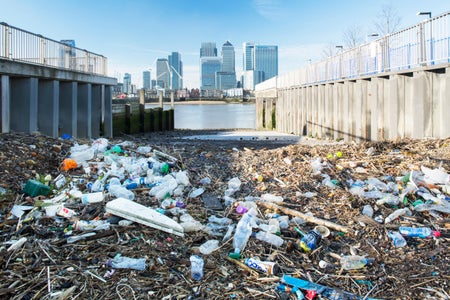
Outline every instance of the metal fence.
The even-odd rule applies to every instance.
[[[0,58],[61,69],[65,69],[74,71],[107,76],[107,58],[101,55],[97,54],[72,46],[68,43],[60,42],[14,27],[2,22],[0,25]]]
[[[428,19],[408,28],[385,36],[354,48],[344,51],[323,61],[312,64],[305,67],[270,79],[257,85],[255,90],[260,91],[272,88],[283,88],[328,82],[332,81],[362,77],[371,75],[415,68],[422,66],[445,64],[450,63],[450,11],[438,16]]]

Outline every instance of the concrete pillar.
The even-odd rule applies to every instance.
[[[80,138],[92,138],[91,124],[92,126],[92,85],[89,83],[78,84],[78,98],[77,107],[78,111],[77,124],[77,136]]]
[[[92,103],[91,108],[91,112],[92,116],[91,121],[91,133],[93,138],[97,138],[100,137],[100,128],[102,120],[102,107],[103,93],[104,93],[102,85],[92,85],[92,92],[91,99]]]
[[[433,102],[433,136],[439,138],[446,138],[450,136],[450,118],[447,116],[448,112],[448,108],[450,91],[450,67],[447,67],[444,74],[433,73],[433,99],[435,99]]]
[[[38,103],[38,123],[39,131],[44,134],[56,138],[59,134],[59,94],[60,92],[59,81],[55,80],[39,80]]]
[[[385,88],[386,96],[386,100],[384,104],[384,111],[389,117],[385,118],[385,138],[393,140],[399,138],[404,138],[404,107],[405,103],[404,94],[404,76],[400,75],[392,75],[386,83],[385,87],[389,88]]]
[[[77,136],[77,100],[78,88],[76,82],[60,82],[60,91],[59,106],[60,110],[59,117],[59,126],[60,128],[59,135],[68,134],[76,138]]]
[[[341,124],[342,136],[346,142],[350,140],[351,130],[351,124],[352,120],[350,118],[351,114],[350,113],[350,99],[352,96],[353,90],[352,92],[352,87],[353,83],[349,81],[344,81],[342,84],[341,110],[341,114],[339,115],[342,120]]]
[[[317,114],[317,124],[318,122],[317,131],[317,137],[319,138],[323,138],[324,136],[324,123],[325,119],[324,115],[325,111],[325,85],[321,84],[322,85],[318,85],[317,106],[318,111]]]
[[[112,86],[104,86],[103,88],[104,92],[103,101],[103,115],[104,113],[103,120],[103,133],[105,137],[109,138],[113,138],[113,134],[112,113]]]
[[[372,78],[370,86],[369,99],[368,98],[370,113],[371,140],[376,141],[384,139],[384,129],[383,124],[384,116],[384,83],[385,79],[376,77],[377,78]]]
[[[353,115],[355,127],[354,129],[355,141],[361,142],[369,139],[369,134],[366,129],[370,126],[367,123],[368,118],[367,113],[367,86],[368,82],[365,80],[359,80],[354,84],[355,90],[354,88]]]
[[[38,112],[38,78],[11,78],[10,84],[10,93],[11,99],[14,99],[14,103],[10,106],[10,118],[11,130],[21,132],[31,133],[37,131],[38,131],[38,122],[37,118]]]
[[[171,91],[170,94],[171,105],[171,109],[174,109],[174,91]]]
[[[333,139],[340,139],[341,137],[340,127],[341,121],[341,114],[340,116],[341,110],[340,105],[341,105],[340,101],[341,99],[342,83],[334,83],[332,87],[333,89],[333,101],[332,99],[333,104],[332,106],[333,110],[332,112],[334,117],[333,120],[333,124],[332,128],[333,134]]]
[[[324,91],[324,123],[323,137],[329,139],[333,138],[332,129],[331,131],[333,124],[333,113],[332,109],[333,93],[333,88],[332,90],[333,85],[329,84],[325,84]]]
[[[163,108],[163,97],[162,92],[160,92],[159,97],[159,107],[162,108]]]
[[[430,137],[432,133],[431,118],[432,118],[431,113],[432,101],[430,83],[430,73],[423,71],[417,71],[419,72],[414,72],[413,77],[408,80],[408,85],[405,89],[409,90],[406,101],[406,105],[409,105],[408,112],[405,117],[407,121],[405,119],[405,126],[409,127],[407,136],[413,138],[417,138]]]
[[[0,94],[0,98],[1,104],[0,108],[1,112],[0,118],[1,116],[1,132],[4,133],[9,133],[10,131],[10,80],[9,76],[5,75],[1,75]]]

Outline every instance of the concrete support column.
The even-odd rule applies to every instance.
[[[333,137],[332,132],[333,121],[332,100],[333,92],[332,94],[332,89],[333,85],[329,84],[325,84],[324,89],[324,124],[323,137],[324,137],[329,139]]]
[[[77,111],[78,87],[76,82],[60,82],[60,91],[59,106],[60,110],[59,117],[59,122],[60,130],[59,135],[65,134],[69,134],[76,138],[77,136],[77,120],[78,116]]]
[[[112,86],[104,86],[103,90],[104,92],[102,101],[103,111],[103,135],[108,138],[113,138],[113,134],[112,113]]]
[[[9,76],[5,75],[1,75],[0,92],[0,98],[1,104],[0,108],[1,116],[0,114],[1,120],[1,132],[4,133],[9,133],[10,131],[10,80]]]
[[[352,133],[351,130],[352,125],[352,121],[350,118],[352,114],[350,112],[352,102],[353,92],[353,82],[349,81],[345,81],[342,85],[341,110],[340,118],[342,119],[342,136],[345,141],[349,141]]]
[[[11,78],[10,84],[10,97],[15,100],[10,107],[10,118],[11,130],[21,132],[25,132],[30,133],[38,131],[38,122],[37,118],[38,114],[38,78]]]
[[[38,86],[39,87],[38,94],[38,123],[39,131],[44,134],[55,138],[58,137],[59,131],[58,132],[59,116],[59,101],[60,85],[59,81],[55,80],[40,80]]]
[[[332,107],[333,111],[332,112],[335,117],[333,119],[333,124],[332,128],[333,132],[333,139],[338,139],[342,138],[341,129],[341,108],[341,104],[340,99],[341,101],[342,84],[340,83],[334,83],[332,87],[333,88]]]
[[[92,85],[92,94],[91,99],[92,103],[91,108],[91,133],[93,138],[97,138],[100,137],[100,128],[102,116],[102,107],[103,93],[104,93],[102,85]]]
[[[386,96],[386,100],[384,104],[384,111],[389,117],[385,119],[385,138],[393,140],[399,138],[404,138],[404,114],[405,110],[404,105],[405,105],[404,90],[404,76],[400,75],[392,75],[386,83],[387,88],[385,88]]]
[[[77,132],[79,138],[92,138],[91,124],[92,126],[92,85],[88,83],[89,84],[78,84],[78,99],[77,106],[78,110],[77,125]]]
[[[431,136],[432,127],[431,122],[432,117],[431,113],[432,101],[430,90],[429,74],[424,71],[417,71],[419,72],[414,72],[413,77],[406,81],[405,98],[405,109],[407,113],[405,115],[405,132],[407,137],[414,138],[422,138]]]
[[[367,121],[367,80],[359,80],[355,83],[353,107],[354,129],[355,141],[361,142],[369,139],[369,134],[367,131],[368,126]]]
[[[440,138],[446,138],[450,136],[450,119],[447,114],[448,114],[448,109],[450,90],[450,67],[445,69],[445,73],[441,74],[433,74],[433,99],[437,99],[433,103],[433,136]]]
[[[370,124],[371,129],[370,138],[373,141],[378,141],[384,139],[384,129],[383,125],[384,113],[384,83],[385,79],[381,78],[372,78],[370,84],[370,88],[368,100],[369,109],[370,109]]]
[[[324,126],[325,116],[324,118],[325,110],[325,85],[321,84],[322,85],[318,85],[317,93],[317,107],[318,111],[317,116],[317,124],[318,122],[317,129],[317,137],[319,138],[323,138],[325,130]]]

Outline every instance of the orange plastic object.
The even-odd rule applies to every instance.
[[[66,171],[77,168],[77,164],[75,160],[71,159],[64,159],[63,161],[60,169]]]

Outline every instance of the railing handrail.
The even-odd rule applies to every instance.
[[[450,63],[450,11],[425,20],[413,25],[350,49],[345,50],[326,59],[270,79],[256,85],[255,90],[260,91],[276,88],[287,88],[291,86],[299,86],[336,81],[336,80],[349,79],[408,69],[421,66],[445,64]]]
[[[0,22],[0,58],[24,62],[37,65],[42,65],[55,68],[100,75],[107,76],[107,59],[105,56],[59,41],[10,25],[5,22]],[[61,50],[65,50],[64,54]]]

